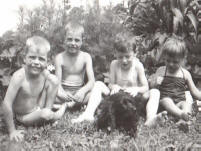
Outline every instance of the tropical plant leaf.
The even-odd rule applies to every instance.
[[[179,7],[183,15],[185,14],[185,10],[187,7],[187,0],[178,0]]]
[[[198,22],[195,15],[190,11],[189,11],[187,15],[186,15],[192,24],[194,28],[196,34],[197,34]]]
[[[182,13],[178,8],[174,8],[173,10],[172,8],[172,11],[174,15],[177,19],[182,26],[183,24],[183,22],[184,18]]]
[[[133,15],[134,11],[135,13],[135,8],[138,6],[139,2],[140,1],[133,1],[130,7],[129,11],[130,15]]]

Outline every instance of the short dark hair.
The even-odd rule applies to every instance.
[[[126,31],[124,31],[122,32],[118,34],[117,34],[114,44],[114,49],[118,52],[126,53],[130,51],[131,51],[135,52],[136,46],[133,40],[133,36],[130,32]]]

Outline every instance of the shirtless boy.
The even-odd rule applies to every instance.
[[[112,61],[110,68],[110,73],[109,88],[103,83],[99,81],[96,82],[90,96],[88,105],[84,113],[80,115],[77,119],[72,120],[73,123],[81,122],[85,120],[88,121],[94,121],[94,114],[96,109],[100,103],[102,99],[102,95],[106,95],[118,93],[121,89],[134,97],[139,93],[143,94],[144,99],[147,101],[146,109],[147,117],[145,124],[146,125],[151,127],[156,125],[158,121],[163,119],[167,115],[166,111],[162,113],[158,114],[157,113],[159,102],[160,93],[157,89],[153,89],[149,90],[148,82],[145,75],[144,68],[141,62],[134,55],[133,47],[133,43],[128,40],[132,38],[127,32],[122,32],[117,38],[117,42],[115,42],[115,53],[117,59]]]
[[[81,51],[82,41],[82,37],[84,32],[84,28],[80,24],[74,23],[68,23],[65,28],[66,32],[65,42],[64,46],[65,51],[57,55],[55,59],[56,70],[56,74],[59,79],[60,83],[58,94],[59,99],[60,98],[61,102],[68,102],[68,107],[73,107],[75,104],[80,103],[85,103],[88,101],[88,97],[89,93],[93,86],[95,81],[94,76],[92,65],[92,59],[90,55],[88,53]],[[84,79],[86,75],[88,80],[86,84],[84,80]]]
[[[7,123],[9,135],[11,140],[21,141],[23,139],[23,135],[24,131],[15,129],[14,118],[21,123],[27,126],[38,124],[42,122],[49,121],[53,121],[59,119],[64,113],[66,108],[66,104],[63,104],[60,109],[56,113],[51,110],[53,103],[55,100],[58,88],[58,81],[56,77],[48,72],[45,68],[47,64],[47,55],[50,49],[50,45],[48,41],[40,36],[34,36],[27,39],[26,44],[25,54],[24,61],[25,62],[24,66],[15,72],[12,77],[9,84],[2,106],[4,113],[6,123]]]

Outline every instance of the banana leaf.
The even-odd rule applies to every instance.
[[[179,27],[183,28],[183,25],[184,21],[183,23],[184,18],[181,11],[177,8],[173,8],[175,9],[172,9],[173,15],[174,13],[173,22],[173,31],[176,35],[177,31],[178,33]]]
[[[183,15],[185,14],[185,10],[187,7],[187,0],[178,0],[179,6],[180,9]]]
[[[194,28],[196,34],[197,34],[198,22],[196,17],[192,12],[188,12],[188,14],[186,15],[192,24]]]

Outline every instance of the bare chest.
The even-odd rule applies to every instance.
[[[29,98],[36,98],[40,95],[43,90],[45,86],[45,81],[41,80],[42,81],[33,82],[29,82],[26,80],[25,79],[22,83],[21,88],[19,90],[18,97]]]
[[[85,69],[85,62],[81,59],[78,59],[74,60],[66,60],[64,61],[62,66],[62,70],[64,73],[65,74],[78,74],[82,73]]]
[[[116,76],[117,84],[118,84],[123,87],[127,87],[138,86],[138,81],[137,70],[136,72],[135,68],[131,68],[131,69],[127,71],[123,71],[120,69],[115,73],[117,73]]]

